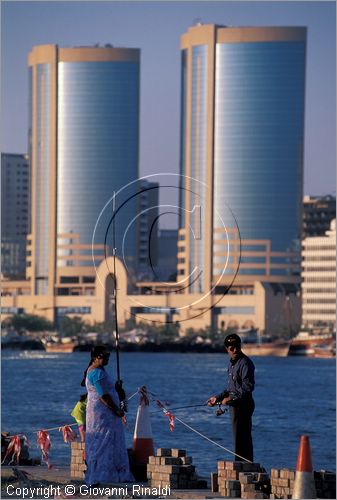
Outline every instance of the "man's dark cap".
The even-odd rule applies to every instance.
[[[237,334],[233,333],[235,334],[230,334],[226,337],[224,342],[225,346],[225,347],[234,346],[239,346],[241,345],[241,341],[240,337]]]

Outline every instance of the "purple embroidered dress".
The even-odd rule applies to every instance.
[[[102,403],[100,396],[109,393],[116,405],[119,405],[119,398],[112,381],[104,368],[88,370],[86,381],[86,386],[88,394],[88,399],[86,413],[86,427],[85,444],[87,468],[85,476],[85,481],[88,486],[100,483],[116,483],[133,482],[134,480],[129,468],[129,463],[125,440],[123,423],[121,418],[116,416],[114,412]]]

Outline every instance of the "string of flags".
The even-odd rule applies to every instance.
[[[63,441],[68,444],[77,440],[77,435],[72,428],[78,424],[70,424],[59,427],[55,427],[48,429],[42,429],[35,431],[37,434],[37,440],[36,442],[41,451],[42,460],[45,462],[49,470],[53,467],[49,459],[50,451],[52,447],[49,431],[57,430],[62,433]],[[30,443],[25,435],[20,433],[15,435],[9,436],[10,440],[4,458],[1,463],[2,466],[8,458],[11,457],[9,464],[18,464],[19,462],[23,446],[31,447]],[[150,401],[161,409],[162,409],[163,413],[169,420],[169,430],[173,432],[175,425],[175,416],[165,407],[170,404],[165,401],[164,404],[156,397],[156,395],[148,391],[145,386],[141,386],[129,399],[129,400],[138,393],[140,396],[139,404],[143,403],[149,405]]]

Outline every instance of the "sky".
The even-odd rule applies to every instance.
[[[314,195],[335,194],[336,152],[335,148],[336,126],[336,14],[334,1],[306,1],[294,2],[252,1],[182,2],[178,1],[164,2],[155,1],[143,2],[89,1],[57,2],[1,0],[1,151],[11,153],[27,153],[28,103],[28,81],[27,56],[34,45],[55,43],[62,47],[111,43],[113,46],[141,48],[140,165],[140,174],[146,175],[158,172],[178,172],[179,160],[180,106],[180,37],[192,25],[199,21],[234,26],[308,26],[306,82],[305,149],[304,166],[304,193]]]

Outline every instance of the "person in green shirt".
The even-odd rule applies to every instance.
[[[81,395],[79,400],[76,404],[74,408],[71,413],[71,415],[75,419],[78,426],[79,431],[81,439],[81,443],[85,441],[85,435],[86,417],[87,395],[88,394],[84,394],[82,395]]]

